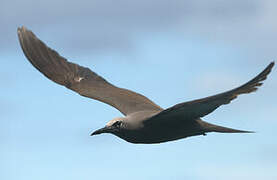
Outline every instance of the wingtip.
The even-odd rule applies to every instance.
[[[275,61],[272,61],[270,64],[271,68],[275,65]]]
[[[18,36],[21,32],[22,27],[18,27],[17,30],[17,31]]]
[[[267,72],[266,76],[267,75],[271,72],[273,67],[274,67],[275,63],[275,61],[273,61],[266,67],[265,71]]]
[[[23,30],[25,29],[24,26],[19,27],[17,29],[17,33],[19,37],[21,35]]]
[[[20,28],[20,25],[17,29],[17,33],[20,34],[24,31],[25,31],[29,30],[24,26],[21,26]]]
[[[274,60],[268,65],[271,67],[273,67],[275,65],[275,61]]]

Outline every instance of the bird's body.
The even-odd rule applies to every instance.
[[[105,127],[94,132],[92,135],[104,133],[111,133],[131,143],[140,143],[145,144],[160,143],[184,138],[197,135],[205,135],[210,132],[233,133],[248,133],[251,131],[243,131],[215,125],[205,122],[201,118],[212,112],[220,106],[229,103],[239,95],[256,91],[258,87],[262,85],[262,81],[264,81],[274,65],[274,62],[270,63],[265,70],[250,81],[239,87],[226,92],[205,98],[179,104],[164,110],[146,97],[142,95],[129,90],[116,87],[94,72],[89,69],[70,62],[61,56],[55,51],[49,48],[30,31],[23,27],[18,29],[18,34],[21,46],[25,55],[32,65],[47,77],[53,81],[70,89],[78,93],[83,96],[104,102],[118,109],[125,116],[111,120]]]
[[[121,118],[116,118],[113,122],[112,120],[108,126],[113,124],[114,122],[121,121],[122,123],[122,130],[117,132],[117,131],[111,132],[115,135],[129,142],[134,143],[152,144],[159,143],[176,140],[192,136],[201,135],[205,135],[209,132],[236,133],[245,133],[250,131],[243,131],[227,128],[220,126],[214,125],[206,122],[200,119],[186,119],[182,118],[178,120],[167,117],[165,119],[156,115],[163,111],[141,111],[132,114],[128,116]],[[160,122],[153,125],[152,122]],[[171,120],[176,122],[172,123],[171,124]]]

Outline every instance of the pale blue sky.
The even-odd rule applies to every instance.
[[[90,132],[104,126],[106,122],[117,116],[122,116],[117,110],[105,104],[79,96],[75,93],[48,80],[35,69],[25,58],[18,43],[16,32],[18,26],[25,25],[50,46],[71,61],[88,67],[118,86],[130,89],[143,94],[165,108],[181,102],[211,95],[236,87],[252,78],[266,67],[272,60],[276,60],[277,24],[276,18],[277,4],[274,0],[221,1],[217,0],[206,1],[148,0],[133,1],[121,0],[115,2],[111,0],[75,1],[5,0],[0,2],[0,19],[1,23],[0,36],[0,79],[1,83],[0,92],[0,180],[51,180],[129,179],[139,180],[144,179],[187,179],[194,180],[235,179],[272,180],[277,178],[277,149],[276,134],[277,120],[275,116],[277,109],[277,73],[275,68],[258,92],[241,96],[229,105],[220,108],[203,119],[209,122],[235,128],[257,131],[257,134],[210,134],[157,145],[136,145],[128,143],[112,135],[89,136]]]

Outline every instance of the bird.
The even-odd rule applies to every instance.
[[[91,136],[107,133],[112,134],[130,143],[139,144],[157,144],[181,139],[193,136],[204,135],[211,132],[224,133],[253,133],[253,131],[248,131],[233,129],[209,123],[201,119],[214,111],[220,106],[228,104],[242,94],[246,94],[256,91],[263,83],[274,66],[275,62],[273,61],[259,74],[254,78],[248,82],[234,89],[215,95],[187,102],[181,103],[165,109],[156,104],[148,98],[140,94],[124,88],[120,88],[112,84],[88,68],[71,62],[60,55],[54,50],[49,47],[42,41],[30,30],[23,26],[17,29],[17,33],[22,50],[26,57],[33,66],[45,76],[49,79],[85,97],[100,101],[109,105],[120,111],[124,115],[121,117],[117,117],[108,122],[104,127],[93,132]]]

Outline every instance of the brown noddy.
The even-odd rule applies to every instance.
[[[21,47],[26,57],[32,65],[49,79],[74,91],[83,96],[103,102],[112,106],[120,111],[124,116],[109,121],[105,127],[94,132],[90,135],[95,135],[105,133],[111,133],[129,142],[147,144],[160,143],[198,135],[205,135],[210,132],[229,133],[248,133],[252,132],[228,128],[211,124],[200,119],[215,110],[220,106],[229,103],[239,95],[254,92],[261,85],[274,66],[274,62],[272,62],[257,76],[245,84],[239,87],[223,93],[201,99],[178,104],[167,109],[163,109],[145,96],[129,90],[117,87],[107,81],[88,68],[70,62],[56,52],[35,36],[31,31],[24,27],[18,28],[18,35]]]

